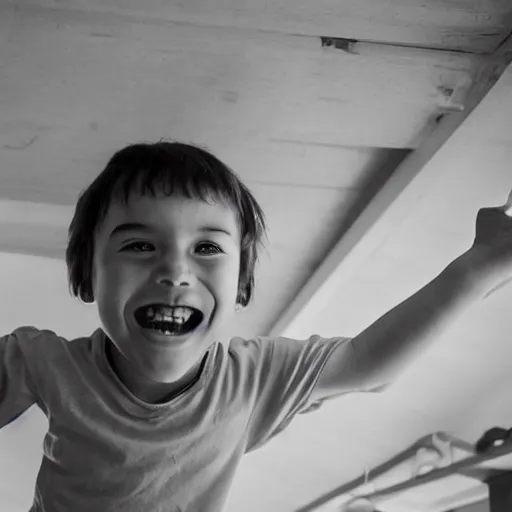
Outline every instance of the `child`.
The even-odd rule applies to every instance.
[[[85,302],[96,302],[102,326],[89,336],[68,341],[49,330],[21,327],[0,339],[0,427],[7,425],[35,403],[44,411],[50,421],[31,511],[220,512],[242,454],[261,446],[288,425],[294,417],[321,400],[353,391],[370,391],[384,388],[458,312],[510,273],[512,254],[512,220],[499,208],[480,210],[473,247],[445,269],[436,279],[352,340],[346,338],[294,340],[282,338],[224,339],[224,332],[237,308],[248,306],[254,287],[254,268],[265,227],[262,211],[251,193],[227,167],[207,151],[186,144],[162,142],[129,146],[113,156],[106,168],[80,196],[70,227],[66,258],[71,292]]]

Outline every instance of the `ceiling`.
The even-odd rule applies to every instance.
[[[475,214],[480,206],[503,203],[512,185],[510,120],[512,116],[512,75],[508,37],[512,30],[512,5],[509,1],[433,0],[319,0],[315,2],[280,0],[263,5],[255,0],[172,1],[64,0],[4,1],[0,3],[0,258],[6,300],[0,318],[4,332],[26,323],[51,328],[68,337],[90,333],[98,323],[94,310],[76,303],[67,294],[63,260],[67,227],[77,195],[97,174],[114,151],[131,142],[172,138],[206,145],[237,171],[263,205],[271,228],[259,263],[254,305],[239,316],[231,334],[250,336],[269,333],[302,338],[312,334],[353,336],[424,284],[470,244]],[[512,425],[510,358],[510,289],[504,288],[473,308],[394,387],[381,395],[352,395],[327,404],[317,413],[303,416],[266,447],[246,458],[236,479],[227,510],[297,510],[388,459],[431,431],[447,430],[472,443],[485,429],[498,423]],[[0,432],[0,462],[2,511],[26,511],[39,461],[45,418],[35,409]],[[466,479],[459,489],[453,482],[409,495],[406,503],[381,503],[382,512],[399,512],[413,503],[418,511],[438,512],[453,488],[468,501],[480,499],[486,488]]]

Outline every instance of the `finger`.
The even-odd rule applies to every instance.
[[[506,203],[502,208],[506,215],[512,217],[512,190],[511,190]]]

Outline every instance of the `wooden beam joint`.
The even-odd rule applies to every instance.
[[[356,39],[352,39],[333,37],[321,37],[321,47],[332,47],[336,49],[341,50],[348,53],[352,53],[352,54],[356,53],[355,46],[358,42]]]

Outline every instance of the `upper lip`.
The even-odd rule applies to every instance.
[[[176,308],[178,307],[183,308],[187,308],[203,313],[200,309],[190,305],[186,304],[172,304],[160,302],[152,302],[138,307],[135,311],[137,311],[143,308],[152,306],[154,305],[172,307]]]
[[[160,299],[149,300],[143,304],[136,307],[134,311],[136,311],[144,307],[148,307],[154,305],[160,305],[170,307],[184,307],[196,310],[202,313],[202,309],[198,306],[194,305],[189,301],[177,298],[174,300],[158,300]]]

